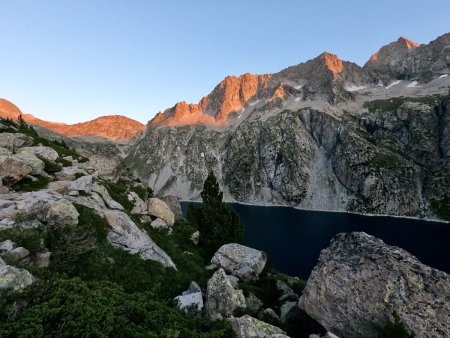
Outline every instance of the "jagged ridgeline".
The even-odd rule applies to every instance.
[[[450,68],[450,34],[446,34],[424,46],[402,38],[380,49],[363,67],[341,60],[335,55],[325,53],[310,61],[284,69],[278,73],[261,75],[246,74],[238,77],[227,77],[197,104],[180,103],[156,116],[147,126],[145,133],[129,151],[125,162],[137,176],[158,194],[171,194],[184,199],[198,199],[204,181],[209,171],[214,171],[222,184],[225,198],[230,201],[297,206],[310,209],[427,217],[449,220],[450,184],[450,112],[449,108]]]

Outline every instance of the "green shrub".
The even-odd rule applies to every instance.
[[[32,178],[28,177],[23,178],[22,180],[16,183],[12,186],[13,191],[28,192],[35,191],[43,189],[48,185],[49,181],[50,181],[48,177],[44,176],[37,176],[34,181]]]
[[[131,211],[133,208],[133,203],[129,200],[128,199],[127,195],[128,191],[128,187],[125,183],[121,182],[114,183],[110,181],[103,180],[102,183],[106,188],[108,192],[113,199],[121,204],[127,211]]]
[[[72,166],[72,162],[63,158],[62,159],[61,157],[57,159],[57,162],[61,164],[63,167],[67,167]]]
[[[111,336],[118,337],[232,337],[233,333],[229,324],[225,321],[212,322],[195,318],[152,299],[152,295],[145,293],[137,293],[127,294],[121,287],[109,282],[86,282],[78,278],[59,278],[49,281],[41,281],[21,294],[17,295],[8,301],[0,300],[0,337],[107,337]]]
[[[385,326],[381,329],[378,334],[378,338],[414,338],[415,334],[409,330],[403,322],[402,322],[400,317],[397,312],[394,311],[392,315],[394,321],[389,320]]]
[[[62,170],[62,166],[60,164],[43,159],[42,160],[45,165],[44,170],[49,174],[54,174],[61,171]]]

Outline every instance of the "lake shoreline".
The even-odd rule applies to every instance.
[[[432,218],[424,218],[413,216],[390,215],[388,214],[375,214],[354,212],[343,210],[342,211],[336,210],[331,210],[311,209],[286,205],[271,204],[257,203],[248,202],[228,201],[223,201],[227,204],[236,204],[250,206],[266,207],[281,208],[286,208],[298,210],[315,212],[334,213],[356,215],[372,217],[380,217],[395,218],[406,219],[417,220],[436,223],[450,224],[450,221]],[[180,199],[180,203],[202,203],[202,200],[186,200]]]

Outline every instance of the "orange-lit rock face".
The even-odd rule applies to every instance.
[[[268,89],[268,85],[271,75],[261,75],[245,74],[238,77],[232,76],[228,76],[218,85],[214,89],[209,95],[205,97],[197,104],[188,104],[184,102],[177,103],[175,106],[159,114],[151,121],[151,125],[158,125],[162,124],[167,125],[194,124],[202,123],[213,125],[222,125],[226,123],[230,114],[244,108],[249,101],[256,98]]]
[[[285,94],[284,85],[282,82],[277,88],[274,93],[271,99],[280,99],[284,98]]]
[[[343,63],[339,58],[338,56],[333,54],[327,53],[323,53],[322,56],[323,61],[324,60],[325,64],[329,71],[333,72],[333,79],[335,80],[337,79],[337,75],[343,71],[344,67]]]
[[[404,42],[407,48],[410,49],[416,48],[420,46],[420,44],[414,42],[406,38],[402,37],[400,39]]]
[[[102,137],[110,140],[123,141],[129,140],[133,138],[144,130],[145,126],[139,122],[120,115],[104,116],[91,121],[70,125],[61,123],[57,123],[45,121],[28,114],[22,114],[19,108],[12,103],[4,99],[0,99],[0,117],[16,120],[21,113],[26,122],[44,127],[53,131],[69,137],[76,136],[93,136]]]

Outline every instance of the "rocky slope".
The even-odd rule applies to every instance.
[[[29,114],[22,114],[19,108],[12,103],[4,99],[0,99],[0,117],[16,120],[21,113],[25,121],[31,124],[40,126],[69,137],[91,136],[114,141],[128,141],[133,139],[137,136],[141,134],[145,126],[139,122],[126,117],[118,115],[104,116],[98,118],[91,121],[84,122],[70,125],[62,123],[49,122],[37,118]]]
[[[282,204],[322,210],[342,210],[372,213],[417,216],[446,217],[442,211],[450,199],[450,139],[449,130],[450,49],[449,44],[450,34],[446,34],[426,45],[419,45],[403,38],[382,48],[363,68],[327,53],[305,63],[290,67],[275,74],[258,76],[249,74],[227,78],[196,106],[182,103],[157,115],[148,125],[145,134],[130,150],[125,162],[138,177],[147,182],[155,192],[172,194],[185,199],[198,199],[202,183],[211,169],[221,181],[227,200],[269,204]]]

